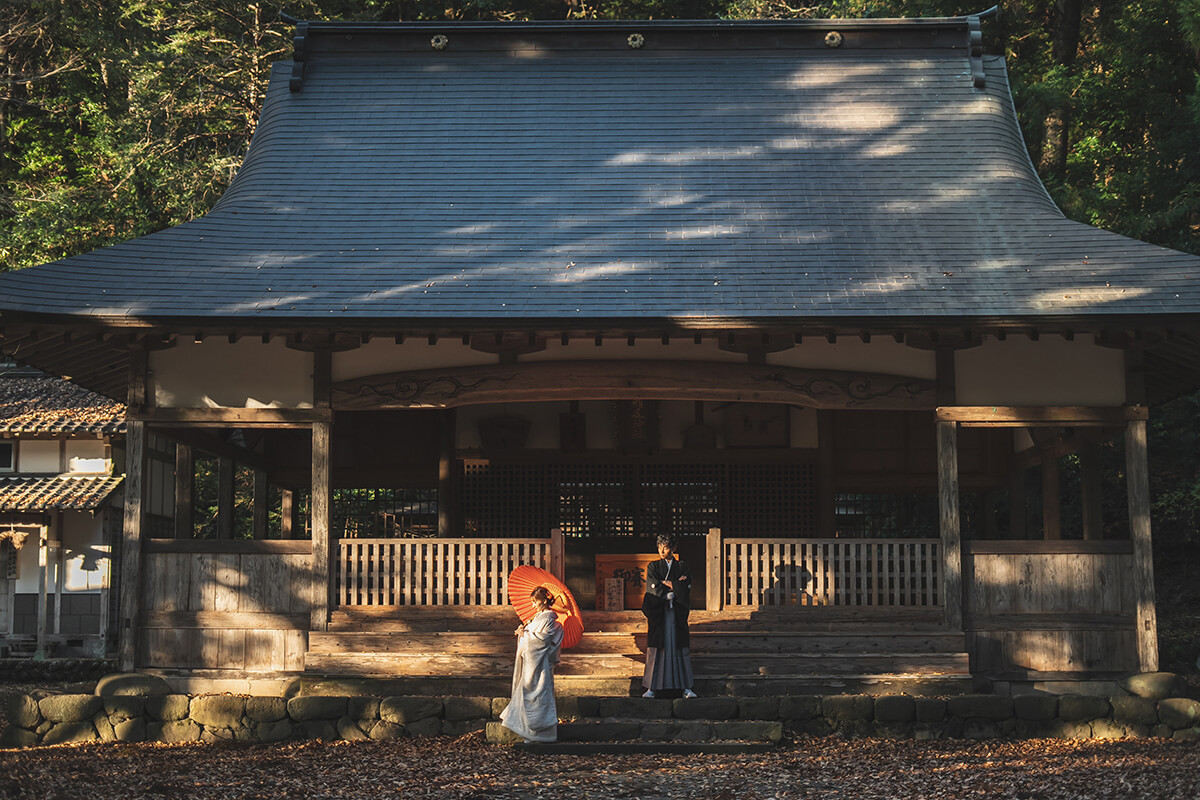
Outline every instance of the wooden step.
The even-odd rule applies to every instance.
[[[762,653],[785,654],[831,654],[904,652],[909,653],[945,653],[962,652],[965,648],[962,634],[899,633],[895,634],[865,633],[825,634],[821,633],[772,633],[694,632],[691,638],[692,655]],[[309,653],[369,652],[395,654],[486,654],[510,652],[515,649],[515,639],[511,631],[435,632],[372,632],[333,631],[309,633]],[[646,633],[630,633],[585,631],[581,642],[566,652],[575,653],[641,654],[646,650]]]

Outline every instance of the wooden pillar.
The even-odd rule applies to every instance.
[[[1125,437],[1127,488],[1134,567],[1136,607],[1136,636],[1139,667],[1142,672],[1157,672],[1159,663],[1151,534],[1151,509],[1147,455],[1147,420],[1132,420],[1127,423]]]
[[[298,527],[297,520],[297,509],[293,490],[284,488],[281,492],[281,539],[289,539],[293,538]]]
[[[724,586],[724,568],[722,556],[722,541],[720,528],[710,528],[706,538],[706,610],[711,611],[721,610],[723,606]]]
[[[963,589],[962,556],[959,502],[957,443],[957,422],[938,420],[937,425],[937,449],[939,504],[939,525],[941,538],[943,578],[943,590],[942,595],[945,625],[952,630],[961,630],[963,626]]]
[[[456,473],[456,414],[454,409],[448,409],[441,414],[439,466],[438,501],[438,535],[444,539],[457,535],[456,514],[458,503]]]
[[[1103,485],[1100,464],[1100,448],[1096,443],[1090,442],[1080,451],[1083,539],[1088,540],[1103,539],[1103,510],[1102,501]]]
[[[234,461],[227,457],[219,457],[218,462],[218,501],[216,538],[228,540],[233,538],[234,530],[234,507],[236,466]]]
[[[1059,460],[1058,455],[1050,449],[1042,454],[1041,468],[1043,504],[1043,535],[1046,540],[1061,540],[1061,498]]]
[[[126,453],[125,476],[123,484],[124,502],[122,535],[120,551],[120,575],[118,623],[118,666],[121,671],[129,672],[136,669],[140,619],[142,572],[142,545],[145,509],[147,501],[147,446],[149,433],[145,421],[128,419],[126,423]],[[130,347],[130,362],[128,380],[127,413],[144,411],[148,404],[148,353],[145,347]]]
[[[818,410],[818,523],[817,538],[832,538],[836,532],[836,483],[835,474],[836,468],[832,410]]]
[[[38,526],[38,562],[39,566],[36,625],[36,648],[34,656],[34,660],[44,660],[46,656],[46,645],[48,621],[48,601],[49,579],[48,572],[50,567],[49,548],[49,526],[44,524]]]
[[[191,445],[177,443],[175,448],[174,523],[174,535],[176,539],[190,539],[194,537],[193,497],[194,455]]]
[[[63,595],[65,580],[65,569],[63,539],[64,525],[62,511],[55,513],[55,525],[51,528],[50,543],[51,563],[54,569],[54,589],[55,601],[52,630],[55,635],[60,635],[62,631],[62,613]]]
[[[565,540],[561,528],[555,528],[551,530],[550,541],[550,573],[560,580],[565,580]]]
[[[1014,459],[1011,453],[1015,451],[1016,437],[1023,428],[1013,428],[1010,444],[1010,505],[1009,538],[1019,540],[1027,538],[1027,496],[1025,483],[1026,471],[1019,459]]]
[[[146,422],[131,420],[127,422],[126,451],[126,473],[124,483],[124,513],[121,551],[119,617],[119,666],[122,671],[131,671],[136,668],[137,641],[140,618],[141,555],[145,494],[146,448]]]
[[[253,477],[253,539],[266,539],[268,526],[268,482],[266,473],[261,470],[255,470]]]
[[[311,630],[322,631],[327,630],[329,615],[332,578],[331,573],[331,432],[332,424],[328,422],[315,422],[312,429],[312,471],[310,509],[312,542],[312,581]]]

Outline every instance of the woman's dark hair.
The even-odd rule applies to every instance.
[[[656,536],[656,547],[665,545],[670,547],[671,551],[675,552],[677,548],[677,541],[674,537],[667,534],[660,534]]]
[[[531,597],[545,605],[548,608],[553,606],[555,598],[553,594],[548,589],[543,586],[537,586],[531,593]]]

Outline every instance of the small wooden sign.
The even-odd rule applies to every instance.
[[[660,558],[655,554],[598,554],[596,558],[597,593],[603,596],[606,591],[606,581],[610,579],[619,579],[624,585],[624,609],[640,609],[645,591],[645,576],[646,566]]]
[[[604,581],[603,610],[615,611],[624,610],[626,606],[625,601],[625,581],[621,578],[609,578]]]

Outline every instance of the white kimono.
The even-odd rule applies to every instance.
[[[528,741],[552,742],[557,740],[557,710],[554,696],[553,667],[558,661],[564,630],[553,611],[547,610],[539,613],[530,620],[518,640],[510,703],[500,716],[501,723]]]

